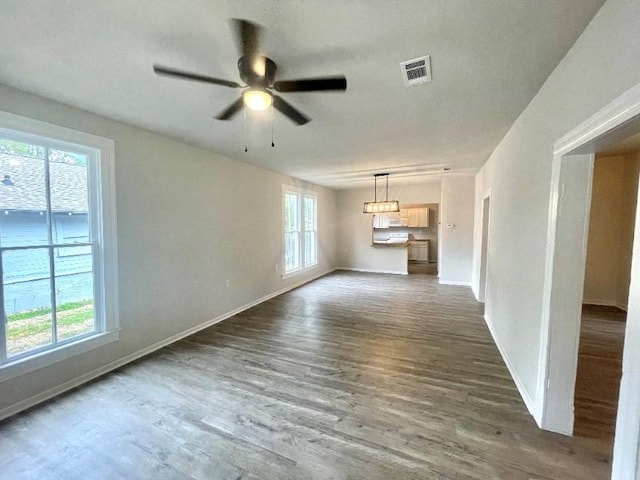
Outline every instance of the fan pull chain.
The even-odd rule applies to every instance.
[[[272,148],[275,147],[274,140],[274,110],[272,105],[271,108],[271,120],[272,140],[271,144]]]
[[[243,134],[245,146],[244,152],[248,152],[246,136],[246,107],[247,106],[243,105]]]

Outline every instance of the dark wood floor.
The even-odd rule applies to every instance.
[[[438,285],[436,277],[427,275],[404,276],[341,272],[330,275],[260,305],[48,403],[0,424],[0,479],[173,479],[290,480],[313,479],[376,480],[436,479],[583,480],[609,478],[609,447],[600,439],[568,437],[539,430],[523,404],[482,319],[482,310],[467,287]]]
[[[574,435],[583,437],[599,439],[607,443],[612,451],[620,382],[622,371],[622,359],[625,328],[626,312],[617,308],[591,305],[583,305],[580,342],[575,395],[575,416]]]
[[[408,274],[420,274],[437,275],[437,264],[435,263],[408,261]]]

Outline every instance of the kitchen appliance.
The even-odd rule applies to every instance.
[[[389,227],[404,227],[408,226],[408,218],[406,217],[394,216],[393,217],[389,217]]]

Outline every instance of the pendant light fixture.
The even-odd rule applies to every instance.
[[[400,211],[398,200],[388,201],[388,173],[380,173],[378,174],[374,174],[374,202],[364,202],[363,213],[375,213],[398,212]],[[382,176],[386,177],[385,200],[383,201],[377,201],[377,179]]]

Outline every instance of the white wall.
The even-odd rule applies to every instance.
[[[486,310],[487,320],[523,395],[540,402],[540,393],[537,388],[540,347],[542,299],[550,190],[551,168],[554,142],[628,89],[640,82],[640,36],[637,31],[640,20],[640,3],[636,0],[608,0],[509,131],[477,175],[476,184],[479,191],[492,190],[490,260],[487,270],[487,283],[490,287],[487,293]],[[474,255],[479,255],[479,243],[475,235]],[[480,219],[477,215],[475,229],[481,229]]]
[[[473,177],[461,177],[452,176],[443,178],[442,182],[440,219],[441,225],[441,237],[439,271],[439,278],[441,283],[471,285],[472,266],[473,262],[474,224],[474,202],[475,182]]]
[[[588,242],[583,303],[589,304],[617,306],[626,310],[629,284],[637,185],[638,181],[637,168],[637,155],[631,156],[595,157],[591,206],[589,221]]]
[[[301,182],[160,136],[45,99],[0,86],[0,110],[111,138],[116,142],[116,189],[118,242],[120,341],[0,384],[0,418],[19,406],[54,393],[59,385],[71,385],[78,379],[163,340],[333,268],[335,264],[335,241],[336,193],[328,189],[309,185],[318,195],[319,267],[304,275],[283,281],[275,267],[281,263],[281,184],[290,182],[303,186]],[[225,279],[231,280],[230,288],[225,287]]]
[[[616,305],[626,308],[628,304],[633,247],[635,221],[637,206],[638,189],[640,178],[640,150],[626,157],[623,176],[624,180],[623,189],[623,203],[621,207],[622,216],[624,220],[620,234],[622,241],[620,247],[621,252],[618,265],[617,292]]]
[[[370,271],[385,272],[407,274],[407,253],[406,248],[372,247],[372,215],[362,213],[364,202],[373,200],[373,177],[371,188],[341,190],[337,192],[337,265],[342,268]],[[401,204],[439,203],[441,195],[440,182],[415,185],[395,185],[390,176],[389,199],[399,200]]]
[[[640,443],[638,439],[640,435],[640,401],[640,292],[640,250],[640,206],[636,205],[635,232],[632,249],[635,254],[632,259],[630,274],[630,291],[628,309],[622,370],[623,374],[620,389],[618,406],[620,414],[617,418],[615,433],[614,454],[614,459],[612,467],[612,479],[619,480],[637,480],[640,476]]]

